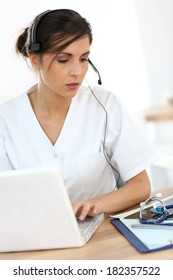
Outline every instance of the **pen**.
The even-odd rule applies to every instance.
[[[164,228],[168,229],[168,228],[173,230],[173,226],[168,225],[164,224],[160,225],[162,224],[157,225],[155,224],[132,224],[131,227],[135,228],[139,228],[143,229],[141,228],[151,229],[149,228],[154,229],[166,229]]]

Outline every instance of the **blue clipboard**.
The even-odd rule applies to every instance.
[[[154,252],[162,250],[170,249],[173,248],[173,244],[172,244],[165,246],[159,247],[151,250],[135,235],[122,223],[120,219],[116,218],[110,221],[113,225],[114,226],[121,232],[134,247],[141,253],[145,253]]]

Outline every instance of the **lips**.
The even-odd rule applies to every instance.
[[[68,83],[70,84],[66,84],[66,85],[68,88],[74,90],[72,89],[77,89],[78,88],[80,84],[78,83]]]

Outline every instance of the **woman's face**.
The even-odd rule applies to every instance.
[[[66,48],[55,57],[57,58],[53,58],[54,55],[48,53],[43,55],[42,60],[38,61],[37,68],[39,72],[39,78],[38,87],[43,91],[55,94],[62,97],[71,97],[75,96],[83,80],[88,69],[88,58],[89,54],[90,44],[88,36],[86,36],[75,41]],[[30,57],[32,63],[32,54]]]

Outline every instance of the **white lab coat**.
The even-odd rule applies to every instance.
[[[105,151],[110,161],[119,171],[123,180],[126,181],[145,169],[158,157],[155,151],[138,129],[130,116],[114,94],[100,87],[93,88],[94,93],[107,111],[108,119],[106,131],[105,135],[105,111],[96,100],[88,87],[81,87],[77,95],[73,98],[63,127],[55,145],[52,144],[40,126],[30,104],[28,96],[29,92],[33,91],[33,86],[30,90],[0,105],[0,170],[32,168],[46,166],[58,166],[62,172],[66,188],[72,200],[82,199],[86,199],[112,191],[116,184],[116,180],[114,174],[103,153],[103,143],[105,138]]]

